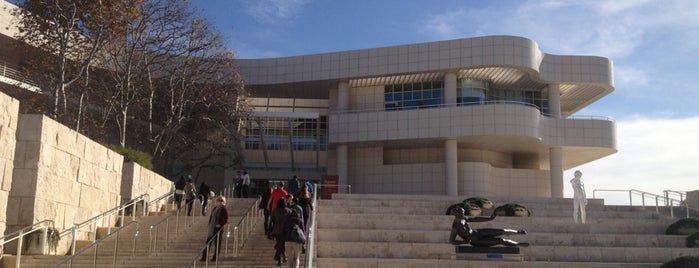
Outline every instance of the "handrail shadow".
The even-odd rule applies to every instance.
[[[112,266],[116,266],[118,254],[117,254],[119,247],[119,235],[121,231],[134,224],[136,225],[136,230],[134,239],[132,247],[132,252],[131,257],[133,257],[135,253],[136,243],[138,239],[140,226],[138,221],[132,221],[123,226],[120,227],[114,230],[116,231],[110,233],[106,236],[98,240],[86,247],[59,262],[51,267],[59,267],[67,263],[71,268],[73,264],[73,260],[89,250],[94,247],[93,263],[93,267],[97,267],[97,258],[99,246],[102,243],[107,239],[116,235],[114,249],[112,259]]]

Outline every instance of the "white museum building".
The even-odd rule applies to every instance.
[[[241,124],[246,134],[244,141],[245,168],[259,179],[289,179],[293,173],[313,180],[329,174],[337,177],[339,185],[351,185],[352,193],[375,193],[502,197],[563,197],[563,171],[616,153],[615,122],[603,116],[573,116],[580,110],[614,91],[612,62],[608,58],[591,56],[553,55],[542,52],[535,41],[517,36],[487,36],[481,37],[289,57],[258,59],[237,59],[237,65],[252,96],[249,101],[254,106],[253,119]]]

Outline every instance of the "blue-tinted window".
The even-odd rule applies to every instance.
[[[410,109],[436,107],[444,103],[443,96],[443,83],[440,81],[431,81],[429,82],[411,83],[407,84],[387,85],[385,87],[385,110]],[[395,90],[399,88],[401,90]]]
[[[288,150],[290,149],[302,151],[314,151],[318,150],[323,151],[327,150],[327,138],[328,132],[327,123],[327,116],[320,116],[318,119],[312,118],[308,119],[304,118],[261,118],[253,120],[249,123],[246,137],[244,139],[246,149],[257,150],[264,148],[268,150]]]

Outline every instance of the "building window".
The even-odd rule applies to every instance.
[[[538,109],[545,114],[549,113],[548,94],[546,90],[540,91],[511,90],[490,90],[489,100],[494,101],[501,101],[517,103],[534,106]]]
[[[444,87],[442,81],[430,81],[432,82],[408,83],[404,84],[388,85],[385,86],[385,97],[384,102],[386,111],[397,110],[440,107],[444,102]]]
[[[487,97],[489,86],[488,82],[479,80],[471,79],[461,79],[457,81],[457,105],[479,105],[484,103],[487,99]]]
[[[279,117],[275,118],[271,117],[260,118],[256,118],[250,121],[249,125],[249,129],[245,138],[245,149],[252,150],[259,150],[264,149],[269,150],[273,150],[316,151],[327,151],[328,121],[328,116],[321,116],[318,118],[285,118]]]

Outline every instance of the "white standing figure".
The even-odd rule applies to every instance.
[[[570,180],[572,187],[574,191],[574,213],[573,217],[575,223],[578,223],[578,212],[580,215],[581,223],[585,224],[586,216],[585,211],[585,207],[587,203],[586,195],[584,185],[581,181],[582,172],[577,169],[574,173],[574,178]]]

